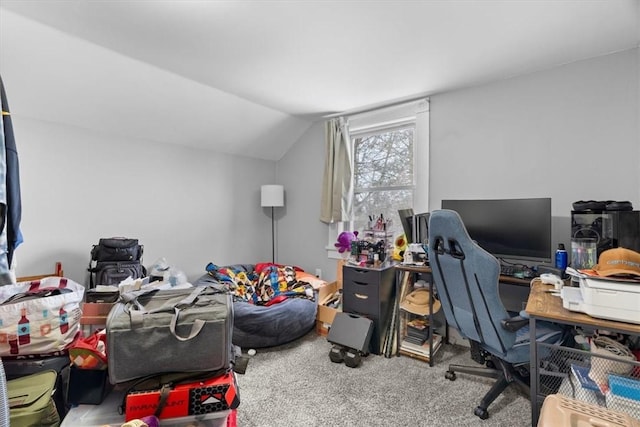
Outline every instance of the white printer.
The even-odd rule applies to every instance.
[[[628,280],[603,277],[596,278],[579,273],[575,277],[579,278],[579,287],[562,287],[561,294],[564,308],[573,311],[582,312],[594,317],[631,323],[640,324],[640,282]]]

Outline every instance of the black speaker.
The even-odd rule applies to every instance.
[[[640,253],[640,211],[572,211],[571,216],[571,226],[572,238],[593,238],[596,240],[598,258],[602,251],[612,248],[621,247],[631,249]]]

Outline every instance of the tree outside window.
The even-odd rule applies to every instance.
[[[359,134],[352,134],[352,140],[354,144],[354,220],[352,230],[364,230],[371,216],[375,221],[381,214],[386,219],[391,219],[393,224],[392,229],[394,237],[404,232],[398,214],[398,209],[412,208],[415,184],[414,161],[414,147],[415,123]]]

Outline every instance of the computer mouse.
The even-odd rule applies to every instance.
[[[561,289],[564,284],[563,280],[558,276],[554,274],[550,273],[544,273],[540,275],[541,282],[547,284],[552,284],[557,289]]]

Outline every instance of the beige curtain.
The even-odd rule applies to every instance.
[[[326,150],[325,155],[325,169],[323,179],[320,221],[327,223],[331,223],[351,220],[352,212],[352,195],[353,191],[352,178],[352,149],[348,132],[347,121],[341,117],[328,120],[325,125]]]

